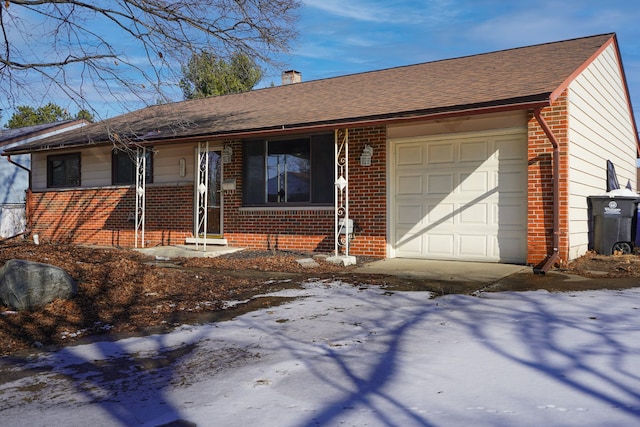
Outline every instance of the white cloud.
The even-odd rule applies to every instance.
[[[385,8],[370,2],[352,1],[348,3],[338,0],[303,0],[304,5],[335,15],[346,18],[372,22],[384,22],[390,19],[387,12],[385,14]]]
[[[303,5],[340,17],[359,21],[377,23],[410,24],[434,22],[451,18],[455,13],[451,0],[437,0],[425,2],[405,1],[352,0],[348,3],[341,0],[303,0]]]

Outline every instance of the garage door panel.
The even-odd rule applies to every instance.
[[[488,149],[486,141],[477,141],[473,142],[464,142],[460,143],[460,162],[481,162],[485,161],[488,157]]]
[[[489,188],[489,171],[475,171],[471,173],[466,172],[460,173],[460,188],[459,186],[461,192],[472,193],[474,194],[487,192]]]
[[[399,257],[512,262],[526,262],[527,186],[527,165],[526,132],[497,131],[493,134],[486,133],[458,138],[453,135],[442,138],[433,137],[409,143],[396,143],[394,147],[396,155],[396,209],[394,249]],[[418,165],[416,157],[422,161]]]
[[[398,176],[398,195],[423,195],[423,178],[422,174],[416,174],[414,175],[402,175]]]
[[[397,230],[396,237],[396,242],[398,242],[398,250],[402,252],[407,257],[422,257],[425,251],[424,242],[424,235],[417,233],[413,233],[408,229],[403,230]]]
[[[488,245],[489,236],[476,234],[459,234],[459,256],[463,258],[476,260],[477,259],[487,258],[489,254]]]
[[[455,147],[450,143],[442,143],[438,144],[429,144],[427,147],[427,165],[453,163],[455,159]]]
[[[460,225],[483,225],[490,224],[491,220],[489,215],[490,209],[489,205],[486,203],[475,203],[466,205],[460,208],[460,212],[458,216]]]
[[[400,225],[421,225],[424,217],[423,208],[422,204],[403,204],[400,206],[398,206],[397,217],[397,223]]]
[[[398,147],[397,154],[397,166],[410,165],[419,165],[423,163],[423,146],[419,145],[409,145],[405,146]]]
[[[510,226],[520,228],[522,227],[522,223],[527,220],[527,206],[517,201],[509,203],[505,201],[495,205],[494,209],[495,213],[494,220],[494,224],[500,224],[501,227],[508,227]]]
[[[504,162],[512,160],[519,164],[524,159],[527,157],[527,148],[526,144],[522,144],[521,140],[515,137],[510,136],[508,137],[496,137],[494,143],[496,156],[500,162]]]
[[[445,173],[431,174],[427,173],[427,190],[429,195],[441,194],[445,195],[451,193],[454,189],[455,177],[453,173]]]
[[[426,221],[433,227],[443,223],[452,225],[454,222],[454,218],[455,204],[451,203],[439,203],[437,201],[433,203],[427,203],[427,212]]]
[[[518,197],[522,197],[522,189],[527,187],[527,174],[521,170],[502,170],[495,173],[496,179],[500,193],[502,194],[511,193],[516,193]]]
[[[517,255],[526,251],[526,244],[519,232],[500,231],[497,236],[493,236],[493,257],[503,262],[511,262],[518,263],[522,262],[521,256]]]
[[[450,259],[455,257],[454,246],[454,236],[448,234],[444,234],[430,233],[424,236],[427,242],[426,249],[428,253],[435,257]]]

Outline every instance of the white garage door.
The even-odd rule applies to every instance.
[[[392,188],[394,218],[391,232],[394,237],[394,249],[396,257],[522,263],[526,262],[527,186],[527,132],[503,130],[489,133],[478,133],[391,141],[395,160],[395,181]]]

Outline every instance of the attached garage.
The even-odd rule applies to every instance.
[[[502,130],[395,139],[390,141],[391,164],[394,168],[391,196],[393,219],[391,225],[392,247],[395,257],[494,262],[526,263],[527,256],[527,129],[502,129]]]

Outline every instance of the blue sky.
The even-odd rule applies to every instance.
[[[297,69],[305,81],[451,58],[611,32],[617,33],[634,112],[640,125],[640,3],[634,0],[539,0],[532,2],[507,0],[301,0],[299,31],[299,37],[293,41],[291,54],[278,58],[282,63],[282,69]],[[87,88],[85,93],[104,118],[125,112],[122,103],[108,101],[109,94],[99,88]],[[271,69],[259,86],[280,85],[280,69]],[[137,53],[130,50],[125,36],[112,40],[135,59]],[[131,107],[137,108],[135,101],[125,90],[117,94]],[[61,97],[56,97],[55,102],[74,113],[78,110],[70,101],[67,105]],[[33,40],[23,40],[23,52],[34,49]],[[6,122],[12,113],[6,108],[1,121]],[[180,100],[181,92],[175,87],[175,100]],[[0,99],[0,109],[4,106]]]
[[[291,54],[284,58],[288,67],[300,71],[304,81],[450,58],[592,35],[615,32],[617,35],[635,115],[640,118],[640,3],[633,0],[539,0],[530,2],[506,0],[349,0],[303,0],[299,27],[300,35]],[[279,84],[281,76],[272,73],[264,81]]]

